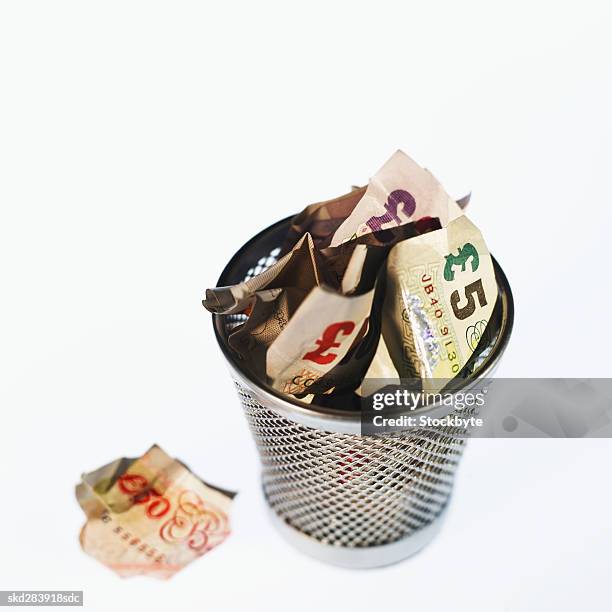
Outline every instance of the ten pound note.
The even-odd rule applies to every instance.
[[[142,574],[164,579],[169,578],[189,563],[223,542],[230,532],[229,512],[234,493],[219,489],[205,483],[193,474],[180,462],[171,458],[155,445],[139,459],[119,459],[83,476],[82,481],[76,488],[76,496],[88,519],[81,531],[80,540],[83,550],[124,577]]]

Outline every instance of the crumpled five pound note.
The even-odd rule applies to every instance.
[[[223,542],[230,532],[229,512],[234,493],[217,488],[203,482],[180,462],[170,457],[155,444],[139,459],[119,459],[83,476],[82,481],[76,488],[77,499],[88,518],[81,531],[80,540],[83,550],[124,577],[143,574],[163,579],[169,578],[189,563]]]

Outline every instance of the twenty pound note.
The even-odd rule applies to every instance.
[[[234,493],[222,490],[205,483],[193,474],[180,462],[170,457],[156,445],[138,459],[119,459],[83,476],[82,481],[76,488],[77,499],[88,519],[81,531],[80,540],[83,550],[123,577],[141,574],[167,579],[186,565],[222,543],[230,533],[229,512]]]
[[[443,227],[452,220],[462,214],[461,208],[446,192],[442,186],[430,172],[420,166],[402,151],[397,151],[371,179],[363,196],[344,221],[335,231],[330,243],[332,247],[366,234],[395,227],[426,217],[438,217]]]

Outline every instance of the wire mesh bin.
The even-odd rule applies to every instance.
[[[216,337],[228,362],[241,403],[261,458],[263,491],[274,523],[285,538],[305,553],[333,564],[356,568],[374,567],[394,563],[415,553],[431,540],[441,525],[452,490],[454,478],[466,441],[466,430],[455,427],[438,427],[379,436],[362,436],[360,412],[304,404],[293,400],[256,381],[245,371],[227,344],[228,333],[245,319],[244,315],[213,316]],[[264,230],[241,248],[227,265],[218,282],[219,286],[231,285],[256,275],[275,262],[289,225],[289,217]],[[506,346],[513,324],[513,302],[510,287],[499,265],[494,261],[498,290],[497,314],[489,326],[494,328],[478,362],[474,363],[462,389],[466,389],[478,379],[490,375]]]

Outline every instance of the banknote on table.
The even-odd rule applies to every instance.
[[[311,385],[326,375],[328,382],[326,390],[334,387],[333,377],[329,376],[330,371],[365,337],[375,289],[363,294],[354,296],[346,296],[322,286],[314,288],[302,303],[286,326],[269,348],[267,352],[266,367],[268,377],[273,388],[282,392],[297,395],[307,393]]]
[[[443,227],[462,213],[460,206],[448,195],[442,186],[429,171],[423,168],[401,151],[397,151],[371,179],[363,196],[343,223],[337,228],[330,242],[332,247],[365,234],[396,226],[425,217],[438,217]]]
[[[324,281],[319,252],[315,249],[311,234],[305,234],[291,250],[274,264],[252,278],[232,286],[207,289],[203,305],[210,311],[217,314],[232,314],[241,312],[250,306],[254,295],[257,291],[289,287],[295,287],[307,291]]]
[[[497,299],[497,285],[491,257],[480,232],[463,214],[441,229],[397,244],[388,255],[386,296],[383,309],[382,334],[394,366],[401,378],[451,379],[460,371],[475,350],[491,316]]]
[[[192,474],[186,466],[169,456],[156,445],[138,459],[119,459],[83,476],[82,481],[76,488],[77,499],[88,519],[81,531],[80,540],[83,550],[124,577],[142,574],[164,579],[169,578],[189,563],[223,542],[230,532],[229,512],[234,493],[211,486]]]

